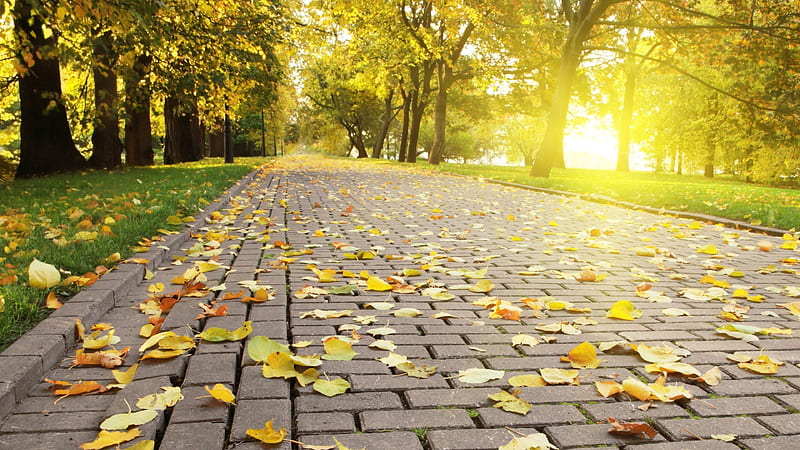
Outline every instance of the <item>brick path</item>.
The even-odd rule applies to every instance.
[[[163,449],[298,448],[298,444],[262,445],[245,436],[247,428],[261,428],[268,419],[288,431],[288,438],[310,445],[334,445],[333,436],[352,449],[492,449],[515,437],[507,428],[525,434],[541,432],[558,448],[731,449],[792,448],[800,437],[800,340],[791,336],[762,336],[752,343],[717,333],[723,302],[694,300],[678,295],[685,288],[710,289],[699,281],[705,274],[732,284],[723,297],[729,301],[738,284],[765,299],[760,303],[739,299],[737,303],[751,307],[743,324],[764,328],[800,329],[800,322],[779,304],[793,301],[784,288],[799,284],[792,265],[798,252],[780,248],[784,240],[721,227],[459,178],[378,166],[337,168],[310,160],[289,160],[248,177],[205,211],[186,232],[168,237],[137,257],[148,259],[148,264],[125,263],[79,294],[0,356],[0,449],[70,449],[96,438],[100,422],[164,386],[182,386],[184,399],[143,427],[139,440],[152,439]],[[285,343],[311,342],[310,346],[292,349],[299,354],[323,354],[322,338],[334,335],[351,336],[355,316],[376,316],[376,322],[360,327],[353,361],[324,361],[318,371],[331,379],[342,377],[352,385],[345,394],[329,398],[291,380],[264,378],[246,350],[246,342],[200,343],[190,356],[142,361],[132,384],[100,394],[65,398],[54,404],[53,388],[42,379],[114,383],[110,369],[69,365],[77,348],[74,321],[112,323],[122,346],[132,347],[122,370],[139,358],[139,329],[147,320],[135,306],[149,297],[148,286],[161,281],[171,290],[171,279],[207,256],[189,256],[180,266],[172,263],[209,231],[228,233],[218,259],[225,267],[205,273],[208,286],[226,285],[203,298],[183,298],[168,314],[162,328],[185,336],[210,327],[237,328],[246,320],[252,321],[253,334]],[[518,395],[533,405],[527,416],[495,409],[487,396],[509,387],[508,378],[546,368],[571,368],[559,359],[581,342],[671,343],[692,353],[681,360],[704,372],[717,365],[724,377],[716,387],[670,374],[669,382],[684,383],[695,398],[639,408],[644,402],[620,395],[604,399],[594,387],[595,380],[656,379],[644,369],[645,362],[628,347],[611,349],[598,369],[580,371],[580,384],[522,388]],[[324,295],[314,298],[295,298],[305,285],[327,288],[358,280],[341,276],[343,270],[383,277],[422,267],[422,275],[405,277],[406,282],[450,287],[454,298],[443,302],[418,293],[371,292],[362,283],[354,295]],[[472,303],[487,295],[453,288],[478,282],[464,273],[482,269],[494,286],[490,294],[522,308],[521,321],[489,318],[490,310]],[[397,344],[395,351],[418,365],[438,367],[427,380],[402,376],[379,360],[389,352],[367,347],[375,340],[368,331],[387,326],[396,332],[378,335]],[[738,368],[727,356],[735,351],[785,361],[775,375],[762,375]],[[652,440],[608,433],[608,417],[621,421],[648,421],[659,432]],[[273,300],[248,304],[222,296],[243,290],[240,281],[272,286]],[[544,310],[538,319],[519,299],[551,297],[592,311]],[[478,385],[459,381],[457,372],[471,368],[503,369],[503,378]],[[644,315],[632,321],[605,318],[606,311],[618,300],[631,300]],[[539,323],[574,322],[584,316],[597,322],[577,326],[581,335],[537,331]],[[216,299],[229,305],[228,316],[197,320],[199,302]],[[236,393],[236,407],[202,397],[213,383],[223,383]],[[331,319],[299,318],[310,310],[354,310],[349,316]],[[320,283],[306,266],[312,261],[320,269],[336,269],[338,282]],[[647,280],[661,296],[651,301],[636,295],[636,287]],[[544,341],[535,346],[512,346],[511,339],[522,332]],[[606,279],[580,282],[575,276],[589,266]],[[290,256],[268,244],[279,240],[306,254]],[[402,319],[391,314],[399,308],[416,308],[422,315]],[[349,260],[344,253],[375,252],[375,259]],[[396,303],[391,310],[368,309],[367,303]],[[689,316],[666,316],[664,308],[683,308]],[[707,244],[718,248],[717,256],[696,251]],[[758,250],[759,240],[775,244],[771,252]],[[725,434],[737,435],[733,443],[710,439]],[[449,312],[449,318],[430,318],[436,312]],[[280,257],[295,259],[281,269]],[[144,281],[145,267],[156,276]]]

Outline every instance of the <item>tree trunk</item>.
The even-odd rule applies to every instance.
[[[413,88],[411,97],[412,101],[411,108],[411,121],[409,129],[409,141],[407,157],[407,162],[415,163],[418,151],[418,144],[420,127],[430,90],[430,81],[435,67],[433,62],[429,61],[423,63],[422,67],[414,67],[411,71],[411,77]]]
[[[563,49],[558,75],[547,124],[540,148],[530,172],[531,177],[549,177],[552,168],[564,165],[563,145],[564,129],[566,125],[569,106],[572,93],[572,88],[580,58],[580,48],[572,40],[568,40]]]
[[[152,58],[148,55],[140,54],[135,59],[133,66],[125,80],[125,92],[126,98],[125,105],[126,115],[125,128],[125,145],[126,164],[130,166],[148,166],[154,164],[154,154],[152,143],[152,132],[150,112],[151,92],[149,84],[149,69]]]
[[[17,0],[14,5],[14,25],[19,47],[16,56],[21,67],[20,71],[19,88],[21,121],[20,130],[20,161],[16,173],[16,177],[31,177],[36,175],[83,169],[86,165],[86,161],[76,147],[72,138],[62,94],[60,70],[58,51],[57,33],[45,28],[41,14],[32,10],[40,3],[29,0]]]
[[[620,117],[616,124],[617,126],[618,142],[616,170],[622,172],[630,172],[629,164],[630,146],[630,131],[634,107],[634,96],[637,82],[636,78],[637,74],[635,69],[629,69],[624,71],[626,78],[623,105]]]
[[[112,51],[112,38],[110,30],[96,37],[93,46],[95,60],[93,69],[94,87],[95,113],[94,128],[92,136],[92,154],[88,161],[89,166],[98,169],[113,169],[120,166],[123,147],[119,137],[120,132],[119,125],[117,79],[115,70],[116,58]]]
[[[715,173],[715,144],[710,138],[707,144],[706,155],[705,159],[704,168],[704,177],[713,178]]]
[[[214,157],[223,157],[224,155],[225,138],[224,131],[224,125],[223,121],[219,120],[213,129],[213,131],[209,133],[209,156]]]
[[[372,157],[377,159],[381,157],[382,152],[386,138],[388,134],[390,126],[393,121],[396,114],[393,110],[392,103],[394,92],[392,89],[388,94],[385,100],[382,126],[380,132],[373,145]]]
[[[203,156],[203,138],[196,105],[183,106],[179,99],[173,96],[169,96],[165,99],[164,112],[165,127],[166,131],[164,153],[164,164],[170,164],[201,160]]]
[[[448,91],[453,82],[452,68],[448,66],[444,60],[439,60],[437,66],[437,70],[438,86],[434,114],[434,133],[432,147],[429,152],[429,163],[433,165],[437,165],[441,162],[444,151],[446,138],[446,119]]]
[[[406,162],[407,158],[408,141],[409,133],[410,108],[411,106],[410,95],[405,92],[405,90],[401,89],[401,95],[403,99],[403,109],[401,129],[401,137],[400,146],[398,154],[398,162]]]

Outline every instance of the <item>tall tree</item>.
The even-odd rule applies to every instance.
[[[119,136],[120,132],[119,126],[117,76],[115,68],[117,58],[113,48],[113,37],[111,31],[100,29],[94,38],[93,47],[94,62],[93,67],[95,111],[94,130],[92,136],[92,154],[88,161],[89,166],[98,169],[113,169],[121,166],[123,146]]]
[[[12,11],[17,39],[16,67],[20,75],[19,88],[21,121],[20,128],[20,160],[16,175],[20,177],[29,177],[42,174],[81,169],[86,166],[86,161],[75,146],[67,119],[61,84],[61,75],[58,48],[58,33],[48,21],[52,16],[50,10],[55,2],[44,3],[34,0],[16,0]]]

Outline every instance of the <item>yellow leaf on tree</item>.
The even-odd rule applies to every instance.
[[[246,433],[247,435],[264,443],[271,444],[276,444],[282,442],[287,433],[285,429],[281,428],[278,430],[274,430],[272,423],[274,419],[271,419],[265,423],[265,428],[261,429],[247,429]]]
[[[130,441],[141,435],[141,430],[134,428],[126,431],[109,431],[101,430],[95,440],[91,442],[83,444],[79,447],[83,450],[98,450]]]
[[[632,302],[625,300],[620,300],[615,303],[606,314],[606,318],[614,318],[624,320],[634,320],[642,316],[642,311],[636,309]]]

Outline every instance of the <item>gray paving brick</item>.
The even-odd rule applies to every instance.
[[[798,435],[791,435],[789,436],[774,436],[765,438],[751,439],[743,439],[740,441],[750,449],[755,450],[784,450],[794,448],[797,444]]]
[[[666,439],[660,434],[656,435],[652,440],[626,435],[612,434],[608,432],[609,428],[609,424],[594,424],[590,425],[567,425],[546,427],[544,431],[550,438],[550,442],[561,448],[568,448],[572,447],[608,445],[626,446],[636,444],[649,443],[655,441],[663,441]]]
[[[301,435],[298,439],[305,444],[322,446],[329,445],[335,445],[334,438],[347,448],[359,449],[363,448],[372,449],[395,449],[422,450],[423,448],[415,433],[407,431],[393,431],[389,432],[345,434]]]
[[[513,439],[518,436],[505,429],[460,429],[458,430],[431,430],[426,433],[426,438],[428,442],[433,450],[494,450],[508,443]],[[535,429],[515,428],[517,432],[528,434],[537,432]]]
[[[220,449],[224,448],[225,436],[225,423],[213,423],[193,422],[191,423],[171,423],[166,429],[160,444],[162,448],[191,450],[201,448],[216,449]]]
[[[778,414],[787,412],[787,410],[769,398],[764,396],[749,396],[747,397],[721,398],[711,398],[700,401],[692,401],[687,405],[701,417],[747,415]]]
[[[343,412],[316,412],[312,413],[300,413],[295,417],[298,433],[321,433],[344,432],[352,432],[356,431],[354,418],[352,414]]]
[[[204,387],[196,387],[190,386],[182,389],[184,399],[174,406],[170,420],[171,423],[205,422],[209,423],[214,422],[225,424],[227,421],[231,407],[223,402],[212,398],[208,398],[209,394]]]
[[[655,403],[645,411],[638,408],[639,405],[634,402],[625,401],[621,402],[610,402],[581,404],[582,408],[588,412],[595,420],[602,421],[610,418],[614,418],[620,421],[643,421],[653,418],[687,418],[691,416],[686,410],[679,405],[674,403]],[[696,403],[701,404],[704,402],[697,402]]]
[[[722,441],[705,439],[705,440],[670,442],[636,445],[630,445],[625,448],[627,449],[644,450],[736,450],[740,448],[736,444]]]
[[[7,417],[0,427],[0,433],[21,433],[40,432],[44,430],[56,432],[64,432],[80,430],[95,430],[106,416],[104,411],[93,411],[89,412],[79,412],[40,414],[13,414]]]
[[[380,409],[401,409],[403,406],[398,394],[391,392],[366,392],[362,393],[347,393],[332,397],[327,397],[316,393],[308,395],[301,395],[295,398],[293,402],[296,412],[301,413],[322,412],[345,411],[360,412],[360,411]]]
[[[800,434],[800,414],[782,414],[780,415],[763,416],[757,417],[761,422],[771,429],[782,435],[796,435]]]
[[[237,363],[237,355],[225,353],[226,354],[200,354],[192,356],[189,360],[189,364],[186,372],[185,383],[189,385],[212,385],[218,383],[233,385],[236,381]]]
[[[71,432],[25,433],[0,434],[0,449],[6,450],[21,449],[53,449],[68,448],[73,449],[78,448],[81,444],[93,441],[97,435],[97,431],[69,431]]]
[[[722,418],[692,419],[657,419],[656,422],[660,428],[665,433],[673,440],[697,439],[699,437],[705,439],[709,439],[711,435],[722,434],[732,434],[736,435],[740,438],[755,437],[766,435],[772,433],[768,429],[764,427],[752,418],[748,417],[724,417]]]
[[[446,380],[439,374],[435,374],[426,379],[419,379],[406,376],[396,377],[389,375],[354,375],[350,377],[349,376],[353,392],[388,391],[394,391],[398,390],[402,391],[415,388],[444,388],[449,387]]]
[[[573,405],[534,405],[526,415],[507,412],[497,408],[491,407],[478,408],[481,423],[488,428],[492,428],[508,426],[512,427],[525,426],[537,427],[551,425],[578,424],[583,424],[587,422],[586,417],[582,414],[578,408]]]
[[[770,395],[771,394],[793,394],[798,392],[794,388],[782,381],[777,379],[747,379],[743,380],[726,380],[718,385],[709,387],[710,390],[716,394],[726,396]]]
[[[266,399],[259,399],[255,400],[239,400],[237,403],[230,433],[230,440],[235,442],[249,440],[246,434],[247,428],[262,429],[267,421],[273,420],[273,428],[277,430],[281,428],[287,429],[287,437],[292,439],[292,417],[290,404],[288,400]]]
[[[464,409],[428,409],[426,410],[403,410],[381,411],[364,411],[359,414],[362,431],[366,432],[384,430],[410,430],[416,428],[438,429],[449,428],[474,428],[475,424]]]

